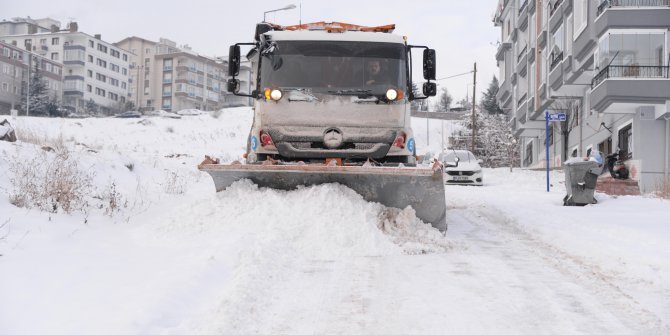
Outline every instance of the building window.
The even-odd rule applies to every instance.
[[[9,92],[9,84],[7,83],[2,83],[2,90],[6,92]]]
[[[98,46],[98,50],[104,53],[107,53],[107,47],[99,43]]]
[[[122,89],[126,89],[127,85],[126,82],[121,82],[121,87]]]
[[[529,142],[526,146],[524,156],[524,167],[528,167],[532,165],[533,163],[533,147],[532,142]]]
[[[59,38],[57,37],[56,37],[52,38],[51,46],[52,45],[59,45]]]
[[[96,95],[98,95],[104,97],[106,96],[106,91],[104,89],[96,88],[95,91],[96,91]]]
[[[93,76],[93,71],[91,70],[87,70],[88,77],[92,78]]]
[[[87,92],[92,92],[92,86],[91,85],[87,85]]]
[[[45,38],[41,39],[40,40],[40,45],[46,45],[47,43],[47,39]]]
[[[598,66],[601,70],[608,65],[621,66],[621,68],[611,70],[620,70],[621,74],[611,73],[611,75],[628,77],[627,76],[636,77],[640,75],[640,70],[638,66],[665,66],[664,47],[666,36],[664,32],[651,32],[647,33],[639,32],[624,32],[610,33],[606,35],[600,40],[598,50]]]
[[[93,63],[94,59],[92,55],[88,55],[88,62]]]
[[[118,50],[112,49],[111,48],[110,53],[111,55],[116,58],[120,58],[120,52]]]
[[[51,60],[58,61],[59,59],[59,54],[56,52],[52,53],[51,54]]]
[[[122,73],[124,76],[127,75],[127,69],[126,68],[122,68]]]
[[[574,18],[573,25],[574,23],[573,35],[573,39],[576,40],[582,32],[586,29],[588,22],[588,0],[574,0]]]
[[[103,60],[98,58],[97,61],[97,65],[102,67],[105,68],[107,67],[107,62]]]
[[[632,123],[619,130],[618,135],[619,140],[618,145],[620,152],[620,159],[627,160],[632,159],[633,149]]]
[[[107,78],[106,76],[99,73],[96,73],[96,79],[103,82],[106,82]]]
[[[561,25],[552,36],[551,45],[551,50],[549,60],[550,58],[550,68],[553,70],[555,66],[561,62],[563,58],[564,42],[563,29],[563,25]]]
[[[94,48],[94,41],[90,40],[88,42],[88,46],[92,48]]]
[[[126,62],[128,61],[128,57],[127,54],[123,54],[123,61],[127,61]]]

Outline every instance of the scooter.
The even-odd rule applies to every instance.
[[[617,151],[611,154],[606,156],[607,167],[609,171],[611,176],[616,179],[629,179],[629,172],[628,168],[624,164],[621,158],[621,154],[619,149]]]

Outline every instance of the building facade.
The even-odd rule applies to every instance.
[[[62,104],[78,112],[94,112],[104,114],[109,114],[122,110],[127,100],[128,92],[129,66],[129,53],[124,50],[102,40],[100,35],[93,36],[77,31],[77,23],[70,23],[67,30],[62,30],[29,34],[23,34],[0,36],[0,41],[26,49],[30,49],[34,53],[56,62],[63,62],[63,93]]]
[[[670,6],[667,0],[501,0],[493,22],[501,29],[501,39],[496,56],[500,73],[500,84],[497,98],[500,105],[511,117],[510,126],[521,139],[522,167],[538,168],[547,166],[558,167],[569,157],[586,156],[593,150],[607,154],[619,149],[642,192],[651,192],[668,176],[670,149],[670,75],[669,71],[670,51]],[[545,133],[545,115],[547,113],[565,113],[567,117],[565,122],[552,122],[547,137]],[[546,158],[545,142],[549,143],[549,162]]]
[[[239,99],[226,91],[227,71],[227,64],[225,60],[203,56],[195,52],[189,46],[179,46],[174,42],[164,38],[156,42],[133,36],[126,38],[114,45],[130,51],[130,58],[131,80],[129,96],[139,111],[163,110],[176,111],[187,109],[214,110],[229,106],[242,105],[249,105],[248,99]],[[242,80],[243,89],[248,90],[250,78],[250,66],[244,66],[240,73],[246,75]]]
[[[10,44],[0,42],[0,114],[9,114],[12,108],[19,110],[27,95],[26,90],[32,73],[37,66],[47,90],[48,98],[61,101],[62,97],[63,79],[63,65],[59,62],[51,60]]]
[[[60,22],[51,18],[37,19],[32,19],[28,17],[26,18],[14,18],[10,20],[4,20],[0,21],[0,36],[15,35],[20,35],[42,33],[60,30]]]

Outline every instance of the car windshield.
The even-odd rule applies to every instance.
[[[460,162],[463,162],[476,161],[475,157],[474,156],[471,152],[467,151],[449,151],[451,152],[441,153],[440,156],[440,161],[443,162],[451,162],[455,161],[455,158],[458,157]]]
[[[405,90],[406,85],[405,50],[404,44],[392,43],[337,41],[277,41],[263,52],[261,71],[261,88],[295,88],[308,90],[314,93],[323,93],[339,95],[383,95],[390,88]]]

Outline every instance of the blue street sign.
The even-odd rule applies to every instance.
[[[558,113],[552,114],[546,113],[547,121],[553,122],[560,121],[566,121],[567,118],[566,113]]]

